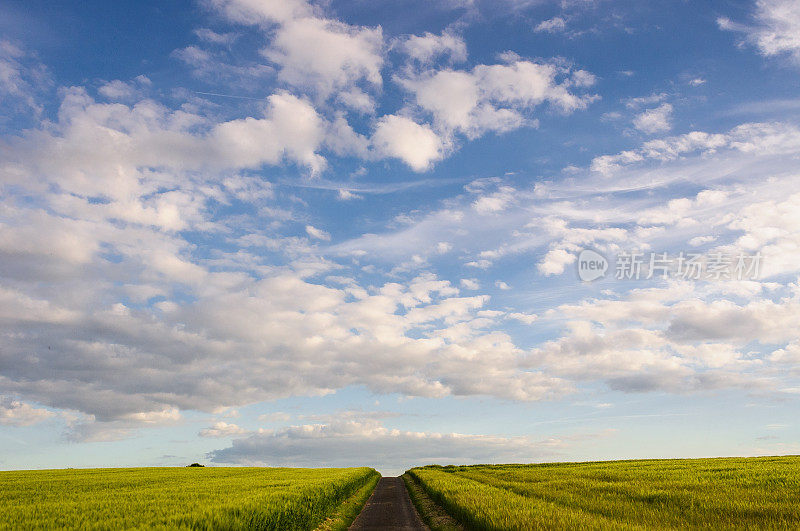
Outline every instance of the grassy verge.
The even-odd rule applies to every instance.
[[[464,531],[466,528],[453,518],[426,493],[423,487],[415,477],[407,472],[402,476],[411,499],[422,519],[429,526],[432,531]]]
[[[346,530],[360,513],[376,486],[381,477],[380,473],[376,473],[352,496],[340,505],[339,509],[332,515],[318,526],[315,531],[342,531]]]

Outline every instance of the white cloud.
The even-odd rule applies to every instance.
[[[150,424],[160,424],[176,422],[182,418],[182,417],[178,409],[174,407],[166,407],[160,410],[139,412],[127,414],[121,417],[124,420],[130,420],[137,423]]]
[[[146,427],[160,427],[178,424],[182,420],[182,416],[178,408],[169,406],[162,406],[158,409],[139,410],[120,408],[111,413],[99,409],[100,415],[86,413],[80,409],[67,408],[65,412],[62,404],[60,415],[66,422],[66,429],[62,435],[66,440],[76,442],[108,442],[121,440],[134,436],[139,428]],[[59,392],[65,390],[59,387],[63,385],[60,381],[57,385],[59,389],[53,392]],[[145,405],[140,401],[139,404],[145,407],[158,407],[151,404]],[[105,395],[110,396],[111,392]]]
[[[472,267],[480,269],[487,269],[492,266],[492,262],[490,260],[482,259],[468,262],[463,265],[468,267]]]
[[[357,199],[362,199],[362,196],[356,194],[351,191],[344,189],[339,189],[337,193],[338,199],[343,201],[347,201]]]
[[[303,18],[285,23],[277,32],[269,47],[262,51],[266,57],[280,66],[279,75],[282,79],[293,86],[313,88],[320,95],[327,97],[339,91],[362,93],[356,86],[361,80],[374,87],[380,87],[382,83],[380,72],[383,60],[382,55],[383,40],[381,28],[357,28],[337,21],[315,18]],[[356,106],[362,110],[371,110],[371,104],[362,103]],[[350,99],[344,102],[350,104],[358,100]]]
[[[399,79],[400,84],[414,95],[416,106],[421,110],[431,114],[436,128],[446,135],[458,132],[472,139],[491,131],[504,132],[528,125],[536,126],[537,122],[528,116],[536,106],[547,103],[562,112],[570,112],[584,108],[593,100],[594,96],[580,96],[569,91],[570,85],[585,86],[590,80],[591,74],[582,71],[574,81],[567,78],[571,71],[555,64],[523,60],[513,55],[507,55],[505,64],[477,65],[470,71],[446,69],[440,70],[425,70]]]
[[[592,86],[596,83],[597,79],[595,75],[587,71],[578,69],[572,72],[570,79],[571,84],[578,87],[588,87]]]
[[[622,300],[589,300],[576,305],[564,305],[557,311],[569,319],[569,333],[538,348],[532,358],[537,365],[543,363],[560,376],[595,379],[602,374],[612,388],[630,391],[657,389],[672,391],[738,386],[764,389],[774,385],[766,374],[759,373],[764,361],[746,354],[744,350],[755,341],[765,345],[790,341],[793,337],[790,315],[797,310],[797,293],[779,303],[756,297],[744,305],[722,300],[702,301],[700,293],[687,284],[674,284],[664,288],[645,288],[633,290]]]
[[[199,433],[199,437],[212,438],[222,438],[242,436],[248,434],[249,432],[235,424],[221,421],[214,423],[211,427],[203,429]]]
[[[243,24],[275,24],[289,21],[296,18],[307,17],[313,15],[313,7],[305,0],[209,0],[211,4],[233,21]]]
[[[473,208],[479,213],[484,214],[500,212],[509,207],[514,201],[515,195],[517,191],[512,187],[508,186],[501,186],[494,192],[478,197],[472,204]]]
[[[563,273],[567,265],[572,264],[576,259],[575,255],[563,249],[551,249],[537,265],[538,270],[545,275],[555,275]]]
[[[208,42],[221,45],[231,45],[238,35],[234,33],[222,33],[216,32],[208,28],[198,28],[194,30],[195,35],[202,40]]]
[[[467,289],[472,290],[476,290],[480,289],[480,282],[476,279],[470,279],[462,278],[460,281],[461,286]]]
[[[534,31],[537,32],[556,33],[565,31],[566,27],[566,21],[561,17],[555,17],[543,21],[534,27]]]
[[[42,112],[42,106],[37,102],[36,97],[44,88],[48,88],[52,84],[46,68],[41,64],[24,49],[5,39],[0,39],[0,102],[3,106],[6,114],[18,111],[32,112],[36,115]]]
[[[745,123],[737,126],[725,133],[711,133],[695,131],[681,135],[652,140],[644,143],[640,149],[624,151],[614,155],[604,155],[594,158],[591,163],[591,170],[608,175],[613,173],[620,168],[649,160],[662,161],[675,160],[685,156],[700,153],[710,155],[722,150],[729,150],[761,156],[795,153],[800,145],[800,131],[794,124],[777,122]]]
[[[11,397],[0,397],[0,425],[15,426],[30,426],[46,420],[55,416],[54,412],[41,408],[36,408],[27,403],[12,399]]]
[[[415,396],[486,395],[517,400],[542,400],[572,392],[576,383],[603,381],[616,389],[681,391],[725,387],[770,388],[741,347],[744,337],[776,342],[769,350],[792,352],[789,322],[797,304],[790,298],[781,303],[754,298],[754,304],[697,302],[677,305],[664,294],[641,293],[621,301],[605,300],[559,310],[576,324],[529,355],[498,324],[508,318],[548,329],[565,318],[505,311],[494,315],[485,296],[463,297],[447,282],[429,275],[370,287],[347,276],[337,289],[313,282],[301,272],[331,265],[297,265],[297,270],[240,262],[234,270],[193,257],[178,235],[158,228],[105,223],[106,204],[76,203],[72,190],[80,184],[83,195],[98,196],[106,182],[86,180],[86,168],[98,168],[98,160],[65,160],[47,171],[61,176],[68,196],[44,194],[42,200],[53,201],[50,212],[8,209],[13,221],[0,235],[6,278],[15,285],[3,291],[1,326],[16,333],[1,356],[16,372],[0,376],[2,388],[39,403],[91,413],[95,419],[72,428],[72,439],[107,440],[131,435],[136,426],[175,421],[174,408],[210,410],[295,394],[320,394],[353,384]],[[448,241],[477,265],[492,265],[479,255],[491,245],[491,261],[512,253],[539,251],[570,256],[574,247],[594,242],[608,246],[632,238],[638,224],[675,224],[685,217],[699,220],[679,237],[695,238],[714,228],[728,242],[734,236],[771,249],[768,261],[796,274],[797,190],[796,170],[784,154],[800,151],[793,128],[774,124],[748,124],[718,136],[698,133],[650,141],[639,150],[642,160],[668,164],[680,157],[694,157],[660,170],[667,177],[637,168],[613,180],[586,174],[589,196],[573,183],[549,183],[534,190],[515,189],[501,216],[476,216],[474,200],[503,192],[503,180],[473,182],[464,195],[392,233],[351,243],[372,256],[384,256],[368,243],[374,241],[397,253],[406,244],[411,253],[437,252],[439,242]],[[711,182],[752,167],[773,175],[747,187],[729,186],[699,192],[687,198],[650,194],[636,200],[629,192],[698,172]],[[156,293],[172,302],[169,313],[118,304],[130,292],[102,279],[120,277],[137,284],[145,300]],[[137,194],[150,194],[164,176],[127,170],[115,186],[145,183],[145,189],[127,188]],[[110,241],[125,260],[117,262],[100,259]],[[31,159],[16,160],[16,173],[41,160],[31,148]],[[175,282],[196,301],[171,300]],[[131,151],[115,150],[115,164],[130,164]],[[255,203],[266,208],[275,197],[270,186]],[[236,180],[223,188],[232,196],[242,190]],[[36,368],[43,365],[64,368],[43,376]],[[74,116],[91,129],[95,126],[80,111]],[[687,298],[689,291],[676,289],[670,297]],[[66,209],[70,217],[58,217],[51,209]],[[40,186],[34,178],[19,182],[30,187]],[[99,163],[114,167],[101,150]],[[776,153],[782,170],[768,163]],[[114,303],[97,307],[101,295]],[[184,182],[185,192],[192,196],[192,182]],[[124,387],[113,375],[125,372]],[[213,231],[235,227],[213,224]],[[42,290],[40,278],[53,282]],[[625,202],[614,199],[616,193],[625,194]],[[287,355],[298,363],[287,367]],[[203,226],[190,216],[186,223]],[[275,250],[286,242],[277,238]]]
[[[136,88],[120,80],[115,80],[102,85],[97,91],[102,95],[111,100],[125,100],[131,98],[136,94]]]
[[[438,35],[427,32],[422,35],[412,35],[399,40],[395,46],[411,58],[423,64],[430,64],[435,60],[442,57],[453,63],[467,61],[467,50],[465,41],[459,36],[445,31]]]
[[[294,0],[287,2],[276,0],[257,2],[250,0],[212,0],[212,4],[232,21],[241,24],[262,26],[269,43],[260,53],[278,67],[278,77],[290,86],[309,91],[322,101],[339,94],[339,102],[361,111],[372,112],[374,104],[366,90],[380,89],[382,82],[380,71],[383,64],[383,36],[381,27],[371,28],[351,25],[320,16],[312,6],[303,0]]]
[[[75,193],[82,194],[91,189],[91,193],[113,197],[123,196],[130,191],[108,181],[104,176],[118,168],[121,161],[131,172],[143,167],[172,169],[176,171],[256,168],[266,164],[274,165],[290,160],[315,172],[322,170],[327,162],[317,152],[325,141],[327,126],[309,102],[286,93],[273,94],[266,99],[262,118],[251,117],[210,124],[201,116],[181,111],[171,111],[150,100],[142,100],[132,106],[96,103],[82,89],[69,89],[61,105],[59,123],[41,134],[28,132],[27,137],[17,142],[16,156],[27,157],[32,149],[50,155],[37,163],[39,175],[63,175],[61,183]],[[126,185],[135,186],[131,175],[121,175],[119,179],[131,179]],[[93,166],[85,170],[78,168],[90,161]]]
[[[177,422],[183,409],[211,411],[282,396],[325,393],[350,384],[420,396],[499,394],[512,399],[539,400],[566,393],[570,385],[532,371],[517,371],[518,349],[506,334],[492,330],[503,316],[479,315],[488,301],[484,296],[461,298],[450,284],[425,274],[405,282],[363,287],[352,279],[339,289],[306,280],[335,266],[292,239],[270,234],[270,222],[293,223],[291,215],[276,215],[274,187],[237,169],[286,153],[299,160],[313,156],[312,146],[324,141],[325,124],[306,101],[283,93],[268,99],[264,119],[248,118],[216,124],[199,115],[166,109],[148,99],[133,105],[96,103],[82,90],[67,91],[58,122],[44,130],[23,132],[1,163],[9,186],[21,187],[37,195],[37,204],[9,205],[0,234],[0,252],[5,266],[0,308],[15,308],[14,312],[0,312],[0,330],[12,340],[4,346],[0,362],[15,369],[0,373],[2,388],[46,405],[84,413],[68,430],[72,440],[112,440],[131,435],[135,427]],[[180,231],[187,229],[241,243],[237,253],[199,253]],[[208,209],[211,202],[246,201],[256,214],[228,219]],[[256,244],[296,258],[289,267],[277,267],[249,251]],[[54,368],[41,374],[41,365]]]
[[[709,243],[715,240],[715,237],[707,235],[705,236],[698,236],[690,239],[688,242],[689,245],[695,247],[701,246],[707,243]]]
[[[210,452],[212,462],[274,466],[354,466],[358,464],[381,465],[385,473],[404,470],[412,466],[428,463],[451,464],[464,464],[494,462],[513,462],[554,459],[571,447],[614,435],[614,429],[593,433],[581,433],[537,439],[529,437],[405,431],[385,427],[380,421],[366,418],[349,418],[345,417],[322,424],[297,425],[273,431],[263,431],[245,438],[234,440],[232,446]]]
[[[523,313],[519,312],[508,313],[507,318],[510,319],[522,322],[522,323],[530,325],[538,319],[538,316],[534,314]]]
[[[432,130],[426,125],[421,125],[406,117],[394,115],[388,115],[382,117],[378,122],[372,138],[372,143],[375,151],[380,155],[386,157],[398,158],[415,171],[420,172],[430,169],[431,164],[444,156],[445,146],[444,141]]]
[[[627,156],[615,156],[615,179],[590,174],[542,184],[533,190],[517,189],[502,216],[477,217],[472,213],[475,197],[491,197],[504,185],[503,180],[483,180],[469,184],[463,197],[449,199],[439,210],[421,217],[393,232],[377,235],[374,241],[393,246],[408,242],[410,252],[426,248],[447,234],[471,266],[487,266],[509,254],[543,252],[542,274],[563,274],[579,249],[588,246],[613,254],[622,249],[650,249],[675,253],[691,244],[715,244],[708,252],[735,253],[760,250],[765,274],[775,282],[678,283],[668,289],[636,290],[628,295],[605,291],[600,298],[564,307],[562,312],[540,314],[535,323],[539,330],[566,321],[569,325],[551,341],[536,346],[528,364],[569,381],[597,382],[598,377],[612,388],[629,392],[650,391],[683,392],[725,388],[739,388],[775,393],[790,387],[791,373],[780,374],[772,363],[794,359],[795,351],[789,316],[797,312],[797,287],[789,283],[800,273],[798,199],[800,186],[793,160],[800,151],[800,138],[794,125],[778,123],[743,124],[723,133],[696,132],[648,141]],[[700,176],[692,193],[673,192],[684,189],[687,176]],[[371,252],[370,240],[364,237],[356,245]]]
[[[218,93],[194,92],[192,97],[201,96],[211,96],[215,98],[257,100],[263,97],[263,88],[265,80],[273,78],[275,74],[275,68],[250,59],[238,58],[234,61],[229,57],[230,51],[214,46],[205,49],[194,45],[190,45],[173,51],[171,55],[184,63],[191,68],[192,75],[205,81],[230,86],[230,92]]]
[[[322,119],[310,104],[294,96],[285,93],[273,95],[268,98],[269,106],[264,119],[247,118],[223,123],[215,127],[213,132],[214,148],[225,154],[240,167],[251,167],[266,163],[278,163],[283,155],[308,167],[313,171],[320,171],[325,165],[324,159],[316,153],[325,136]]]
[[[638,109],[645,106],[663,102],[669,95],[665,93],[654,93],[648,96],[628,98],[624,101],[626,107],[630,109]]]
[[[396,159],[421,172],[454,150],[459,138],[534,124],[539,105],[570,113],[593,100],[575,89],[593,84],[595,76],[559,61],[533,62],[505,53],[500,64],[454,68],[466,53],[457,37],[445,33],[402,40],[411,60],[400,74],[414,102],[385,117],[366,116],[362,126],[375,128],[371,138],[355,133],[338,104],[367,111],[380,87],[383,43],[379,30],[332,22],[306,3],[240,1],[215,3],[232,20],[259,26],[282,81],[306,98],[282,90],[252,105],[256,115],[219,118],[225,111],[193,96],[177,109],[143,97],[147,90],[139,81],[107,83],[98,92],[121,103],[99,103],[83,89],[64,89],[62,106],[51,122],[5,139],[0,162],[6,201],[0,233],[0,334],[0,387],[21,399],[1,402],[0,417],[7,425],[49,415],[24,401],[82,413],[67,432],[73,440],[112,440],[131,435],[138,427],[176,424],[185,410],[212,411],[295,395],[322,395],[350,386],[410,396],[487,396],[518,401],[547,400],[602,382],[616,389],[682,391],[719,388],[796,389],[784,370],[796,357],[797,288],[790,284],[800,271],[800,188],[795,161],[800,153],[800,133],[792,123],[749,123],[722,133],[695,132],[651,140],[627,151],[595,158],[589,171],[577,168],[530,189],[517,177],[478,180],[432,209],[401,213],[383,229],[332,245],[316,245],[308,238],[328,241],[330,235],[302,196],[266,181],[261,166],[298,165],[302,173],[320,174],[334,155]],[[487,269],[517,255],[543,291],[560,290],[565,279],[540,277],[564,273],[581,246],[612,252],[626,246],[670,250],[687,242],[725,251],[761,250],[769,282],[723,283],[619,294],[607,290],[592,299],[553,310],[527,304],[553,306],[553,292],[531,296],[526,283],[508,270],[482,281],[466,277],[461,267]],[[351,429],[357,446],[371,437],[388,450],[411,441],[411,435],[354,419],[251,435],[255,451],[220,453],[236,461],[279,461],[294,450],[282,441],[307,433],[339,436]],[[22,97],[33,84],[18,49],[6,48],[5,93]],[[221,60],[227,38],[198,31],[209,50],[185,48],[179,55],[201,64]],[[452,459],[516,446],[512,436],[487,445],[481,436],[463,436],[468,443]],[[330,63],[295,47],[297,34],[333,48]],[[430,455],[447,457],[445,443],[458,451],[457,437],[425,432]],[[506,328],[511,320],[526,324],[539,343],[525,349]],[[336,189],[341,199],[353,199],[359,183],[333,184],[309,180],[298,184]],[[667,104],[661,94],[626,102],[636,111]],[[455,268],[452,282],[426,272],[448,259]],[[233,424],[220,423],[204,432],[249,435]],[[502,274],[518,291],[501,294],[491,283]],[[504,304],[498,311],[480,284]],[[525,313],[507,306],[525,299]],[[274,453],[261,447],[277,440]]]
[[[591,86],[595,76],[583,70],[573,70],[556,61],[536,62],[523,60],[509,52],[502,56],[506,64],[477,66],[470,71],[430,70],[435,61],[442,58],[450,65],[465,61],[467,53],[463,38],[445,30],[440,34],[411,35],[395,40],[391,45],[412,61],[394,78],[415,95],[416,105],[378,118],[372,122],[374,134],[370,142],[354,133],[342,113],[337,115],[324,144],[338,154],[399,158],[415,171],[425,171],[455,147],[454,133],[472,139],[488,132],[504,132],[524,126],[538,126],[538,121],[528,115],[534,107],[546,103],[564,113],[585,108],[596,96],[574,94],[571,89]],[[289,2],[238,0],[214,0],[210,3],[233,23],[259,26],[268,41],[261,54],[277,69],[278,78],[289,88],[307,94],[319,108],[330,103],[371,115],[376,110],[375,95],[382,89],[385,46],[382,29],[350,25],[321,15],[321,10],[302,0]],[[199,75],[207,77],[213,74],[246,77],[261,75],[260,65],[235,66],[225,63],[218,52],[188,46],[174,53],[195,68]],[[198,31],[200,37],[215,43],[220,39],[204,31]],[[433,116],[433,122],[430,126],[418,118],[422,114]],[[319,159],[312,167],[317,172],[321,167]]]
[[[306,225],[305,230],[308,235],[315,239],[328,241],[330,238],[330,234],[325,231],[315,227],[311,225]]]
[[[741,232],[733,247],[761,253],[763,262],[760,273],[765,277],[797,271],[800,264],[800,215],[800,193],[795,193],[785,198],[757,202],[747,205],[735,220],[730,221],[728,228]]]
[[[647,109],[636,116],[632,122],[635,128],[645,133],[650,134],[660,133],[668,131],[672,128],[671,120],[673,109],[672,105],[668,103],[664,103],[656,108]]]
[[[756,0],[754,16],[755,23],[751,25],[737,24],[724,17],[717,20],[721,28],[745,33],[747,40],[758,48],[764,56],[789,55],[795,62],[800,62],[800,7],[795,0]]]

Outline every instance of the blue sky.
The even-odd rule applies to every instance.
[[[195,461],[218,465],[373,466],[389,474],[420,464],[798,453],[800,269],[800,8],[790,0],[694,3],[617,2],[612,0],[387,2],[343,1],[206,0],[194,2],[5,2],[0,9],[0,430],[0,468],[175,465]],[[609,261],[605,277],[585,283],[578,276],[578,255],[589,248]],[[619,258],[637,251],[643,258],[642,278],[618,278]],[[701,279],[681,274],[675,258],[695,254],[706,269]],[[737,278],[731,260],[758,256],[758,273]],[[671,257],[669,274],[647,278],[652,253]],[[726,258],[724,275],[708,275],[716,256]]]

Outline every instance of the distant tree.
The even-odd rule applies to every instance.
[[[189,467],[203,467],[205,466],[196,462],[186,466]]]

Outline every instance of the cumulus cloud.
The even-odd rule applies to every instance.
[[[743,124],[723,133],[696,132],[652,140],[625,154],[595,159],[591,168],[598,170],[613,161],[615,180],[587,172],[578,183],[569,176],[562,182],[541,183],[532,190],[515,189],[501,216],[477,216],[473,205],[485,198],[490,200],[503,192],[504,180],[482,180],[469,184],[465,196],[449,200],[442,208],[392,232],[359,239],[351,245],[370,251],[374,245],[409,246],[405,252],[417,252],[447,235],[472,265],[489,267],[508,256],[542,252],[539,272],[545,276],[563,275],[581,248],[597,248],[612,255],[626,248],[671,252],[673,257],[687,245],[708,245],[710,254],[762,253],[762,278],[776,281],[731,281],[705,284],[682,281],[668,288],[634,290],[630,294],[610,292],[579,304],[565,306],[529,320],[536,325],[568,323],[556,337],[535,347],[525,363],[568,381],[603,381],[612,389],[630,392],[652,391],[685,392],[735,387],[760,392],[778,392],[791,374],[778,378],[772,363],[790,363],[796,351],[789,317],[796,312],[797,288],[792,282],[800,271],[800,223],[795,219],[800,186],[792,159],[800,150],[797,131],[793,124],[777,123]],[[685,184],[686,175],[703,175],[694,194],[672,192]]]
[[[405,286],[391,282],[370,295],[361,289],[335,289],[309,283],[295,274],[286,272],[256,281],[230,273],[212,273],[196,265],[197,279],[180,270],[169,282],[179,282],[198,296],[197,303],[177,304],[154,320],[154,310],[132,310],[118,303],[106,310],[93,307],[91,300],[65,298],[54,305],[42,299],[27,300],[20,292],[8,293],[8,303],[18,311],[1,317],[4,330],[16,330],[19,338],[8,343],[1,357],[15,369],[0,376],[4,389],[34,397],[43,403],[85,412],[121,436],[134,424],[175,421],[175,408],[208,410],[296,394],[315,394],[349,385],[365,385],[381,393],[391,389],[408,395],[431,396],[489,394],[524,400],[543,399],[563,393],[569,385],[537,372],[517,370],[518,349],[506,334],[486,329],[492,322],[477,315],[487,301],[485,296],[461,298],[450,284],[426,275]],[[40,374],[36,368],[42,364],[63,368]],[[33,341],[45,347],[23,356]],[[96,284],[89,292],[108,290],[110,286]],[[81,432],[75,438],[92,435]]]
[[[273,165],[290,160],[316,173],[325,167],[325,159],[317,153],[326,139],[327,124],[308,101],[286,93],[273,94],[266,99],[262,116],[239,119],[210,124],[204,117],[181,111],[172,111],[151,100],[142,100],[130,106],[95,102],[83,89],[74,88],[67,91],[61,105],[58,125],[47,132],[27,131],[21,139],[13,140],[16,157],[31,157],[31,149],[50,154],[38,163],[36,174],[46,176],[74,171],[74,178],[62,184],[81,194],[81,189],[100,185],[100,180],[122,162],[135,171],[140,167],[163,168],[178,171],[256,168],[266,164]],[[112,197],[120,187],[108,185],[91,191]],[[90,159],[95,168],[82,169],[79,165]],[[77,178],[77,172],[85,172],[82,178]],[[29,158],[24,163],[33,163]]]
[[[258,178],[241,174],[239,170],[289,158],[321,167],[315,148],[325,141],[326,124],[307,101],[282,92],[266,100],[264,116],[213,123],[201,115],[169,110],[147,99],[132,105],[98,103],[78,88],[66,92],[59,120],[45,130],[30,130],[11,140],[15,149],[3,152],[4,186],[22,187],[38,195],[36,203],[8,203],[7,220],[0,229],[0,251],[5,265],[0,307],[14,310],[0,313],[0,327],[9,339],[0,355],[2,388],[45,404],[82,413],[68,433],[72,440],[112,440],[130,435],[136,427],[177,422],[183,409],[211,410],[297,394],[323,394],[350,384],[420,396],[499,394],[513,399],[538,400],[565,393],[570,385],[534,371],[517,370],[518,349],[507,335],[494,329],[499,321],[478,315],[489,300],[485,297],[459,297],[457,288],[426,273],[404,283],[363,286],[351,278],[341,289],[321,285],[307,278],[334,266],[312,255],[301,239],[252,233],[255,227],[267,234],[271,226],[263,220],[292,221],[273,205],[274,187]],[[237,253],[202,255],[181,231],[188,229],[209,235],[224,235],[242,246]],[[420,130],[410,126],[410,139],[394,138],[385,130],[385,147],[422,169],[429,156],[416,157]],[[219,216],[209,209],[212,202],[227,204],[244,201],[258,212],[253,219]],[[257,245],[295,257],[294,265],[278,268],[248,250]],[[309,224],[306,233],[317,240],[327,233]]]
[[[724,132],[699,132],[652,139],[626,151],[594,157],[589,168],[576,168],[533,187],[517,176],[476,180],[430,209],[403,212],[384,225],[370,219],[370,232],[329,244],[331,229],[291,185],[329,187],[343,200],[356,199],[359,182],[319,182],[334,157],[355,156],[357,165],[393,157],[420,173],[453,152],[461,140],[536,124],[539,111],[575,112],[595,99],[584,90],[595,82],[593,74],[554,60],[528,60],[506,52],[497,64],[462,65],[467,53],[461,38],[448,32],[400,38],[386,57],[381,29],[347,25],[303,1],[218,0],[211,3],[230,21],[261,32],[265,43],[259,72],[276,72],[281,89],[250,105],[251,113],[233,115],[194,96],[172,108],[149,97],[145,80],[112,81],[99,86],[97,99],[84,88],[63,88],[61,105],[50,121],[4,138],[0,156],[4,208],[0,234],[0,334],[0,388],[18,398],[0,401],[2,424],[23,424],[47,417],[51,407],[75,412],[66,435],[73,440],[113,440],[132,435],[138,427],[174,425],[186,410],[214,411],[289,396],[320,396],[354,385],[376,392],[426,397],[483,396],[519,401],[549,400],[602,383],[617,390],[681,392],[721,388],[769,390],[797,388],[786,368],[798,355],[791,325],[798,311],[796,278],[800,270],[800,188],[795,161],[800,154],[800,134],[794,125],[780,122],[746,123]],[[373,418],[305,419],[302,426],[252,433],[226,421],[213,423],[202,434],[239,438],[231,447],[213,453],[218,462],[290,463],[309,458],[334,440],[330,463],[343,463],[370,445],[389,453],[421,440],[416,460],[458,460],[495,454],[509,460],[535,458],[543,441],[512,437],[398,432]],[[721,252],[761,251],[765,279],[709,285],[688,283],[631,292],[598,291],[580,303],[565,304],[551,293],[577,281],[565,275],[581,247],[611,253],[627,248],[671,250],[686,243]],[[36,78],[22,50],[5,45],[0,80],[4,98],[24,98]],[[404,62],[395,79],[410,98],[388,115],[374,115],[384,61],[400,54]],[[200,68],[221,61],[233,36],[197,30],[201,44],[175,53]],[[639,124],[654,135],[670,118],[666,94],[626,101],[632,113],[663,113]],[[491,270],[515,257],[526,277]],[[455,266],[452,281],[430,272],[438,260]],[[372,134],[357,133],[348,122],[353,111],[365,112],[357,123]],[[522,342],[513,333],[521,327],[531,332]],[[264,418],[264,422],[286,422],[285,415]]]
[[[341,90],[349,94],[348,98],[342,99],[342,103],[364,110],[371,110],[372,104],[363,95],[363,90],[357,86],[360,81],[379,88],[382,83],[381,75],[383,36],[380,28],[356,28],[337,21],[316,18],[295,19],[284,24],[277,32],[270,46],[263,51],[266,57],[280,66],[279,76],[291,85],[312,88],[325,98]]]
[[[261,51],[262,55],[277,67],[279,78],[290,86],[309,91],[318,98],[325,99],[337,94],[340,103],[362,111],[371,111],[374,104],[368,93],[369,89],[379,89],[382,84],[381,69],[383,62],[384,39],[380,27],[370,28],[351,25],[321,16],[312,6],[303,0],[254,2],[250,0],[214,0],[210,3],[232,21],[240,24],[261,25],[269,39],[267,46]]]
[[[596,97],[574,91],[594,84],[594,75],[582,70],[572,70],[558,61],[526,61],[510,52],[503,54],[503,64],[477,66],[470,70],[452,70],[451,66],[466,61],[467,49],[463,39],[451,31],[402,36],[386,44],[381,28],[352,25],[324,16],[322,10],[303,0],[255,2],[248,0],[213,0],[210,4],[232,23],[257,26],[268,42],[261,52],[268,65],[226,63],[218,47],[189,46],[175,51],[175,56],[187,63],[201,76],[238,75],[243,78],[258,76],[273,68],[282,84],[290,90],[304,94],[319,108],[334,103],[343,111],[356,111],[369,115],[373,134],[369,141],[353,132],[346,112],[327,117],[333,125],[326,145],[338,154],[355,154],[363,158],[398,158],[415,171],[425,171],[454,149],[456,133],[474,139],[488,132],[505,132],[524,126],[538,126],[538,120],[530,115],[535,107],[544,104],[565,113],[584,108]],[[415,105],[376,118],[376,97],[382,89],[387,48],[398,51],[406,63],[393,78],[415,96]],[[201,39],[216,44],[222,39],[212,32],[197,30]]]
[[[494,192],[478,197],[472,204],[473,208],[478,212],[482,214],[500,212],[504,210],[513,203],[515,195],[517,191],[512,187],[508,186],[501,186]]]
[[[407,117],[395,115],[388,115],[381,118],[378,122],[371,140],[374,149],[380,156],[400,159],[415,171],[420,172],[429,169],[432,164],[444,156],[446,146],[443,140],[427,125],[417,123]]]
[[[664,288],[645,288],[632,290],[626,297],[616,300],[600,299],[562,306],[556,311],[569,319],[569,332],[558,339],[546,343],[534,351],[530,361],[537,366],[545,364],[555,373],[565,377],[594,379],[601,376],[613,389],[636,392],[650,390],[685,391],[733,387],[763,389],[772,388],[771,377],[761,371],[764,358],[755,358],[744,350],[756,340],[765,346],[777,343],[787,343],[794,338],[790,315],[797,310],[797,289],[777,303],[767,298],[755,298],[742,306],[727,300],[703,300],[696,291],[692,298],[692,285],[678,283]]]
[[[525,125],[536,125],[536,121],[530,117],[530,112],[536,107],[545,103],[562,112],[570,112],[584,108],[593,100],[593,96],[577,95],[570,91],[570,81],[562,79],[570,74],[569,69],[550,63],[527,61],[512,54],[507,56],[505,63],[490,65],[477,65],[471,71],[446,69],[436,70],[426,70],[398,79],[402,86],[412,93],[418,108],[432,115],[435,126],[443,134],[461,133],[473,139],[490,131],[503,132],[515,129]]]
[[[574,263],[576,259],[575,255],[563,249],[551,249],[537,266],[538,270],[545,275],[553,275],[563,273],[567,265]]]
[[[445,31],[438,35],[427,32],[422,35],[411,35],[401,39],[394,45],[410,58],[424,64],[429,64],[440,58],[444,58],[450,62],[455,63],[466,61],[467,57],[467,50],[465,41],[459,36]]]
[[[636,116],[633,121],[633,124],[636,129],[648,134],[662,133],[671,130],[671,119],[673,108],[671,104],[664,103],[657,107],[645,110]]]

